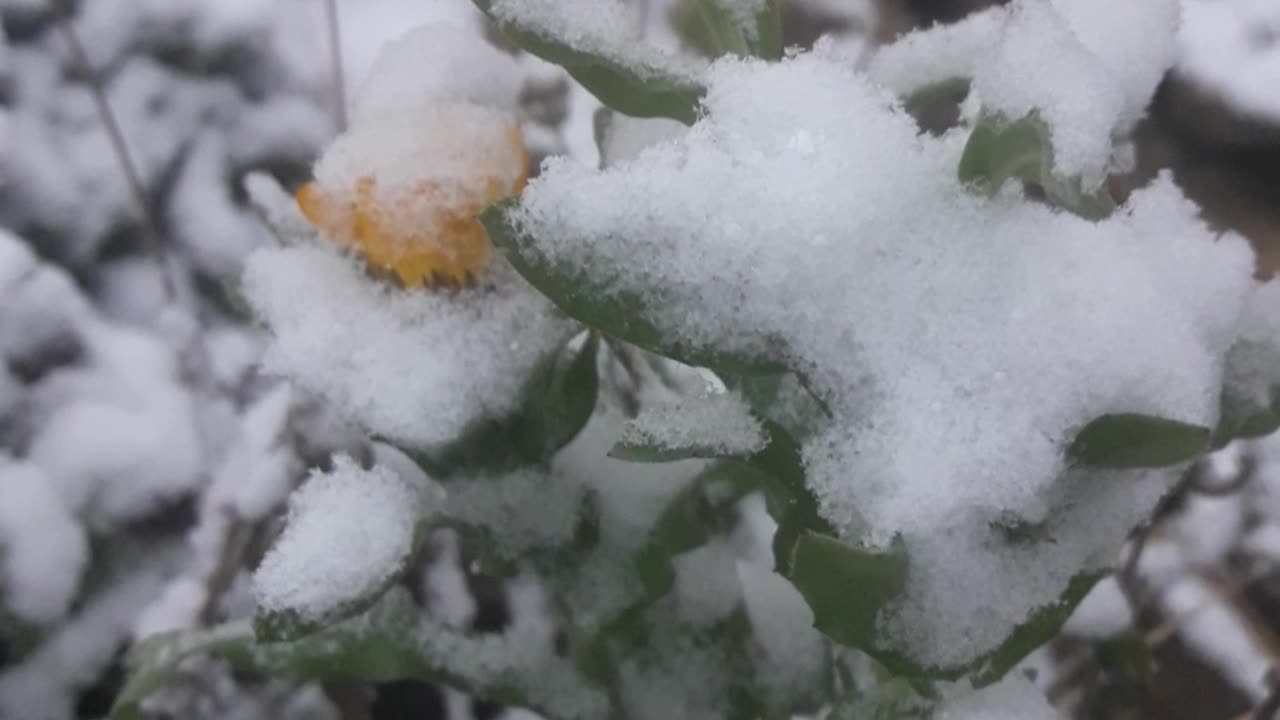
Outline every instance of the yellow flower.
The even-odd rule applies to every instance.
[[[518,125],[507,114],[463,102],[362,122],[338,139],[316,165],[316,180],[299,189],[295,198],[303,214],[327,239],[362,256],[371,267],[390,272],[407,288],[444,283],[460,287],[479,275],[488,263],[492,248],[476,215],[491,203],[521,192],[527,177],[527,154]]]

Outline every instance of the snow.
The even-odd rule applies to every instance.
[[[739,561],[736,568],[744,608],[751,625],[753,640],[760,652],[755,674],[763,685],[780,694],[810,690],[818,684],[826,660],[827,646],[823,638],[813,626],[813,613],[797,590],[788,582],[765,566]]]
[[[504,261],[496,259],[478,286],[449,293],[403,291],[371,280],[351,261],[329,248],[302,245],[258,250],[249,258],[243,281],[244,293],[273,334],[262,363],[268,372],[286,376],[303,389],[324,399],[340,414],[374,434],[414,448],[433,448],[452,441],[479,419],[504,416],[518,409],[522,385],[541,359],[567,341],[575,329],[547,300],[526,285]]]
[[[664,118],[634,118],[607,110],[608,115],[599,152],[604,165],[609,166],[629,160],[640,154],[645,148],[680,136],[687,130],[687,126],[677,121]]]
[[[499,477],[480,477],[457,483],[451,489],[445,504],[445,514],[462,522],[485,528],[491,541],[491,550],[508,559],[518,559],[533,550],[558,547],[570,540],[579,516],[583,488],[575,480],[554,472],[550,474],[534,469],[522,469]]]
[[[761,424],[753,415],[749,406],[739,393],[730,392],[712,392],[644,405],[636,417],[629,421],[623,429],[622,439],[625,444],[658,448],[665,450],[697,449],[699,453],[716,456],[745,456],[762,449],[768,440]]]
[[[973,13],[956,23],[936,25],[906,33],[891,44],[878,48],[867,66],[867,72],[874,81],[903,96],[952,79],[973,77],[981,60],[992,51],[993,40],[1003,32],[1010,13],[1005,6],[997,6]]]
[[[486,42],[475,31],[453,23],[440,22],[424,25],[409,31],[383,48],[357,93],[352,120],[353,124],[360,124],[368,118],[392,110],[408,107],[425,107],[444,101],[464,101],[505,111],[515,111],[523,74],[516,60]]]
[[[932,716],[936,720],[1058,720],[1062,717],[1048,702],[1041,692],[1028,680],[1016,673],[1011,673],[998,683],[982,689],[945,702],[935,710]]]
[[[1169,177],[1163,174],[1108,220],[1092,223],[1006,193],[987,200],[963,191],[953,173],[964,136],[918,137],[912,122],[858,72],[820,56],[802,55],[775,65],[724,59],[711,68],[703,118],[686,134],[603,171],[552,159],[508,220],[532,237],[523,250],[573,272],[593,292],[640,297],[637,312],[675,346],[757,360],[782,360],[805,375],[835,416],[804,448],[808,484],[844,539],[880,547],[901,536],[912,558],[906,598],[881,620],[896,644],[923,660],[945,664],[995,646],[1008,627],[1054,599],[1081,567],[1101,565],[1177,477],[1177,469],[1124,472],[1069,468],[1063,452],[1083,425],[1107,413],[1143,413],[1210,427],[1217,422],[1223,361],[1252,271],[1251,251],[1239,237],[1212,235]],[[994,542],[992,524],[1009,519],[1052,525],[1053,546],[1021,547]],[[1049,22],[1044,10],[1024,11],[1023,23]]]
[[[1115,576],[1108,576],[1095,584],[1065,623],[1062,629],[1064,634],[1093,639],[1105,639],[1119,635],[1133,628],[1133,611]]]
[[[735,557],[732,549],[720,541],[713,539],[702,545],[672,558],[672,566],[675,572],[675,582],[672,593],[675,601],[677,617],[682,621],[694,626],[710,626],[723,621],[739,606],[742,595],[739,584]]]
[[[174,556],[164,547],[152,546],[135,558],[136,563],[149,565],[120,578],[108,578],[109,583],[93,596],[66,621],[57,625],[39,647],[19,663],[0,670],[0,716],[17,720],[40,720],[75,717],[74,707],[80,691],[90,688],[98,677],[110,666],[128,635],[131,620],[145,603],[160,592],[164,575],[172,570]]]
[[[1242,693],[1257,704],[1270,694],[1265,678],[1274,661],[1261,635],[1248,626],[1231,601],[1205,579],[1189,576],[1177,582],[1161,596],[1160,603],[1165,612],[1177,621],[1179,636],[1190,651],[1215,668]]]
[[[620,0],[493,0],[489,11],[500,23],[512,25],[541,39],[564,45],[581,53],[601,57],[647,78],[669,77],[687,83],[696,83],[705,67],[703,61],[642,40],[643,25],[635,10]]]
[[[1024,1],[1016,3],[995,50],[977,64],[973,86],[986,110],[1003,114],[1007,119],[1018,119],[1033,111],[1048,124],[1054,148],[1054,165],[1061,177],[1081,177],[1085,189],[1097,188],[1104,179],[1111,156],[1112,134],[1127,130],[1140,118],[1164,73],[1174,63],[1178,9],[1176,0],[1145,0],[1116,7],[1096,0],[1060,0],[1056,2]]]
[[[1183,21],[1178,38],[1178,57],[1176,72],[1204,90],[1220,98],[1234,109],[1273,124],[1280,121],[1280,95],[1275,89],[1280,83],[1280,44],[1275,39],[1280,30],[1280,7],[1270,0],[1183,0]]]
[[[88,559],[88,545],[85,533],[39,468],[0,454],[0,605],[24,622],[42,624],[59,620],[70,607]]]
[[[301,621],[318,621],[352,601],[362,599],[385,585],[401,569],[412,548],[415,525],[428,508],[429,499],[385,468],[361,469],[351,457],[338,456],[331,472],[313,472],[307,482],[291,496],[286,528],[254,574],[254,595],[262,611],[295,613]]]
[[[84,328],[91,364],[58,371],[41,386],[36,402],[47,409],[42,425],[28,448],[28,460],[41,467],[71,508],[88,511],[95,522],[108,524],[143,515],[162,503],[194,490],[201,480],[202,444],[191,393],[181,385],[174,351],[150,334],[125,327],[93,323]]]
[[[1224,394],[1225,420],[1244,420],[1277,407],[1280,397],[1280,280],[1272,280],[1257,286],[1249,293],[1239,325],[1238,337],[1227,358]]]

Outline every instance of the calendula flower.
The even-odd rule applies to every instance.
[[[492,254],[489,240],[475,216],[490,203],[520,192],[527,178],[527,156],[518,123],[507,113],[465,101],[384,112],[367,117],[336,140],[315,166],[315,180],[299,189],[296,199],[303,214],[329,240],[362,256],[372,268],[390,273],[407,288],[442,283],[462,285],[482,272]]]

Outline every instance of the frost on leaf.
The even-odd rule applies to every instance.
[[[681,457],[716,457],[745,456],[762,449],[766,442],[766,435],[760,421],[754,417],[746,401],[737,392],[708,392],[650,404],[624,426],[621,443],[611,453],[614,457],[645,460],[675,459]]]
[[[255,572],[253,588],[258,605],[258,634],[290,636],[367,607],[399,572],[412,550],[415,526],[432,499],[383,466],[364,471],[348,456],[337,456],[332,472],[314,472],[305,484],[291,496],[285,530]]]
[[[1252,254],[1240,237],[1212,235],[1168,176],[1161,176],[1107,219],[1093,223],[1009,193],[975,198],[954,177],[964,138],[918,136],[913,123],[884,92],[851,68],[819,55],[802,55],[774,65],[725,59],[712,66],[702,118],[685,134],[602,171],[553,160],[505,217],[510,254],[576,285],[578,296],[616,302],[666,347],[786,367],[802,375],[832,415],[803,445],[806,479],[824,518],[851,545],[883,549],[899,537],[910,559],[905,592],[880,613],[879,642],[928,666],[953,666],[991,650],[1036,608],[1052,604],[1081,568],[1098,567],[1172,484],[1180,469],[1105,470],[1078,463],[1067,451],[1078,434],[1101,416],[1147,416],[1174,421],[1198,439],[1217,422],[1223,361],[1250,278]],[[1052,542],[1015,542],[1008,528],[1043,524]]]

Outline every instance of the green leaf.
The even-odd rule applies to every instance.
[[[645,317],[646,302],[640,298],[601,287],[580,271],[550,262],[536,250],[537,239],[523,235],[507,221],[508,214],[518,206],[519,198],[511,198],[492,205],[478,216],[493,244],[501,250],[516,270],[534,287],[553,302],[567,315],[604,334],[626,341],[643,349],[697,366],[707,367],[733,374],[756,374],[782,371],[781,363],[767,358],[732,356],[705,350],[685,347],[664,337],[662,332]]]
[[[1055,174],[1053,164],[1053,149],[1049,127],[1033,113],[1014,121],[992,113],[983,113],[973,129],[962,154],[958,169],[959,179],[984,194],[993,195],[1010,179],[1019,179],[1043,191],[1049,203],[1091,220],[1103,219],[1114,211],[1115,205],[1105,186],[1092,193],[1085,193],[1078,178],[1064,179]]]
[[[1072,462],[1090,466],[1127,469],[1170,466],[1195,458],[1207,449],[1210,437],[1209,428],[1161,418],[1137,414],[1108,414],[1095,419],[1079,432],[1067,450],[1067,455]]]
[[[516,441],[524,456],[537,461],[545,461],[571,441],[583,428],[595,410],[598,392],[597,356],[600,343],[598,335],[590,333],[581,347],[567,363],[558,358],[549,363],[548,372],[534,381],[542,387],[534,390],[531,398],[522,412],[516,432]]]
[[[907,557],[903,548],[897,544],[885,552],[875,552],[853,547],[829,536],[804,530],[799,537],[793,550],[788,576],[814,612],[816,628],[838,643],[865,650],[876,648],[876,619],[882,608],[901,594],[906,582]]]
[[[541,35],[529,28],[523,28],[498,20],[491,12],[492,0],[474,0],[475,6],[495,21],[500,31],[517,46],[547,61],[564,67],[574,79],[606,105],[622,113],[636,117],[668,117],[691,125],[696,120],[698,104],[706,89],[688,78],[662,74],[655,68],[633,69],[615,60],[575,49],[552,38]]]
[[[962,153],[958,170],[960,180],[972,185],[985,194],[994,194],[1009,179],[1016,178],[1035,182],[1039,181],[1048,149],[1047,130],[1041,122],[1030,116],[1008,124],[995,116],[983,115],[974,127]]]

